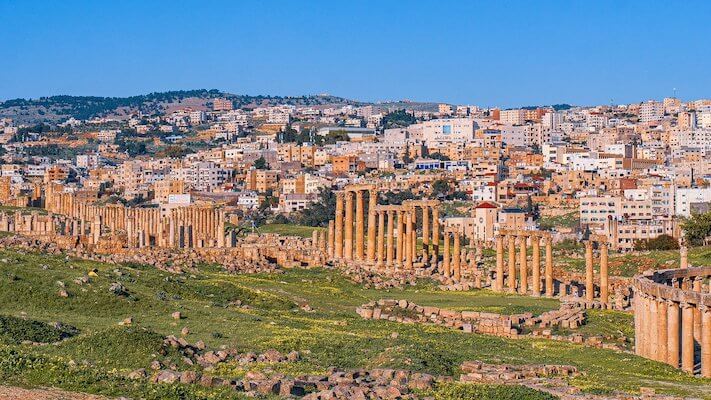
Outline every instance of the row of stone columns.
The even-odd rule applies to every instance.
[[[668,364],[689,373],[694,373],[696,362],[696,348],[699,347],[700,371],[701,376],[711,379],[711,307],[701,304],[695,304],[688,301],[678,301],[674,299],[667,299],[645,293],[637,292],[635,299],[635,352],[640,356]]]
[[[505,290],[504,276],[507,275],[506,285],[509,292],[516,292],[518,282],[518,293],[527,294],[529,289],[528,280],[529,266],[528,268],[527,244],[530,238],[532,248],[531,281],[531,295],[536,296],[542,295],[541,276],[541,259],[540,242],[541,238],[545,238],[546,256],[544,272],[545,290],[545,295],[550,297],[554,295],[552,259],[552,240],[548,235],[538,231],[504,231],[495,237],[496,257],[496,274],[494,284],[494,290],[500,292]],[[504,242],[508,243],[508,274],[504,270]],[[517,269],[517,256],[516,247],[518,243],[518,272]]]
[[[334,241],[332,257],[340,259],[361,261],[366,260],[371,262],[375,261],[376,230],[375,221],[376,216],[374,211],[377,204],[377,192],[373,186],[359,186],[336,193],[336,210],[334,230]],[[365,191],[369,191],[368,229],[366,238],[365,229],[365,208],[363,196]],[[354,197],[355,199],[355,221],[354,218]]]

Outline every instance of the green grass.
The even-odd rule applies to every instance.
[[[46,210],[42,208],[30,207],[20,207],[14,206],[0,205],[0,212],[4,212],[13,213],[19,210],[23,214],[29,214],[33,212],[37,212],[39,214],[47,214]]]
[[[268,224],[257,227],[257,231],[260,233],[274,233],[279,234],[285,236],[296,236],[306,238],[311,238],[313,230],[325,230],[325,228],[319,227],[313,227],[300,225],[284,224]]]
[[[408,299],[418,304],[461,310],[484,310],[509,314],[527,311],[538,313],[558,307],[556,300],[496,294],[487,290],[460,292],[440,292],[433,284],[383,291],[363,288],[351,283],[338,273],[321,269],[289,270],[282,274],[229,275],[213,267],[206,267],[192,276],[178,276],[139,265],[115,266],[54,256],[0,250],[0,315],[22,316],[41,321],[59,321],[79,328],[80,334],[60,344],[32,347],[13,344],[0,344],[0,378],[8,384],[56,386],[68,389],[116,396],[121,395],[144,398],[228,398],[224,392],[181,386],[158,386],[126,380],[122,374],[137,368],[146,368],[156,355],[161,336],[178,335],[184,326],[192,332],[185,338],[192,343],[203,339],[210,347],[229,346],[239,350],[260,352],[272,348],[285,352],[302,351],[302,361],[277,367],[292,375],[324,371],[331,366],[343,368],[402,368],[436,374],[458,375],[458,367],[463,361],[476,360],[492,363],[549,363],[574,365],[587,374],[572,381],[585,390],[598,391],[612,389],[638,391],[640,386],[653,387],[660,392],[684,395],[709,396],[709,380],[694,379],[668,366],[628,354],[541,339],[509,340],[497,337],[464,333],[440,326],[405,324],[361,319],[354,311],[361,304],[381,298]],[[629,316],[620,313],[592,312],[587,333],[623,331],[627,335],[633,334]],[[238,376],[246,372],[242,367],[227,364],[216,371],[226,376]],[[73,281],[93,268],[98,268],[98,275],[82,286]],[[127,295],[118,297],[108,290],[113,281],[126,286]],[[133,327],[119,327],[118,322],[129,316],[134,319]],[[70,297],[57,296],[61,281]],[[177,321],[170,316],[173,311],[180,311],[185,318]],[[304,312],[296,306],[308,303],[314,312]],[[238,300],[249,307],[236,306]],[[254,365],[248,368],[259,369],[265,366]]]
[[[550,230],[553,228],[567,228],[572,229],[578,227],[580,223],[579,213],[576,211],[556,216],[542,216],[539,222],[540,228],[546,230]]]

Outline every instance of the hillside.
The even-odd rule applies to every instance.
[[[153,114],[162,113],[169,109],[174,109],[176,105],[204,110],[213,98],[224,98],[232,100],[236,107],[252,107],[285,104],[303,106],[311,106],[347,104],[357,105],[362,103],[344,98],[327,95],[283,96],[255,95],[236,95],[213,89],[199,89],[162,92],[126,97],[72,96],[62,95],[29,99],[13,99],[0,102],[0,118],[8,117],[20,124],[30,124],[43,122],[56,123],[72,118],[85,120],[96,117],[106,117],[125,118],[134,113]]]

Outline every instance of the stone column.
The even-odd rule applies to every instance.
[[[540,263],[540,239],[537,235],[531,236],[532,244],[532,258],[533,256],[532,265],[532,295],[538,297],[541,293]]]
[[[404,226],[405,226],[403,218],[405,217],[402,211],[397,211],[397,237],[396,260],[396,265],[401,266],[404,258]]]
[[[609,303],[609,291],[608,268],[608,245],[605,241],[605,243],[600,243],[601,248],[600,249],[600,299],[603,304],[608,305]]]
[[[508,290],[511,292],[515,292],[516,288],[516,262],[515,243],[516,239],[514,235],[510,234],[508,236]]]
[[[519,294],[526,294],[528,289],[528,279],[527,256],[527,237],[523,235],[519,235],[519,241],[520,271]]]
[[[688,268],[688,251],[687,247],[685,243],[680,244],[680,268],[684,269]]]
[[[369,201],[368,220],[367,241],[368,239],[367,248],[367,261],[371,262],[375,261],[376,251],[376,214],[375,210],[377,203],[377,192],[374,188],[369,191]]]
[[[649,358],[651,353],[650,346],[651,342],[650,331],[650,322],[651,318],[650,303],[650,299],[646,294],[642,294],[640,298],[642,306],[641,330],[641,334],[640,343],[642,350],[642,356],[648,358]]]
[[[334,257],[337,259],[341,259],[343,256],[343,227],[344,223],[343,219],[344,205],[344,192],[336,192],[336,207],[334,239]]]
[[[345,242],[344,245],[344,258],[347,260],[353,260],[353,192],[346,192],[345,196],[345,221],[344,230],[345,228],[344,237]]]
[[[355,192],[356,196],[356,216],[355,227],[356,231],[355,236],[355,260],[362,260],[364,252],[364,212],[363,191],[358,190]]]
[[[651,297],[648,299],[649,307],[649,319],[647,322],[649,329],[649,351],[648,358],[655,360],[659,360],[658,348],[659,346],[658,329],[659,323],[658,318],[657,305],[658,303],[656,297]]]
[[[592,240],[585,241],[585,251],[586,273],[586,301],[591,303],[594,299],[594,281],[593,258],[593,244]]]
[[[328,225],[328,256],[331,260],[335,255],[334,251],[335,247],[334,248],[335,242],[334,238],[335,230],[335,224],[333,220],[329,220]]]
[[[497,291],[503,291],[504,266],[504,262],[503,235],[497,235],[495,239],[496,243],[496,270],[495,285],[494,289]]]
[[[679,304],[669,299],[666,304],[667,308],[667,358],[666,362],[674,368],[679,368],[679,353],[680,349],[679,326]]]
[[[384,265],[384,253],[385,231],[384,211],[380,211],[376,213],[378,218],[377,243],[377,267],[381,269]]]
[[[444,241],[443,248],[443,268],[442,272],[445,277],[451,277],[450,262],[450,249],[449,232],[445,231],[443,237]]]
[[[658,344],[657,361],[666,362],[668,355],[667,353],[668,349],[668,337],[667,333],[668,317],[668,312],[665,300],[661,299],[656,299],[657,317],[657,324],[655,328],[658,332],[657,336],[658,340]]]
[[[387,239],[386,260],[386,264],[389,268],[393,264],[394,246],[394,213],[391,211],[387,211],[387,216],[388,222],[387,227]]]
[[[705,378],[711,378],[711,307],[701,306],[700,309],[701,313],[702,325],[701,354],[701,376]]]
[[[404,214],[406,214],[406,223],[405,246],[405,269],[413,269],[413,264],[414,253],[412,250],[412,240],[413,234],[412,213],[408,211]]]
[[[547,297],[553,297],[554,293],[553,274],[553,264],[552,260],[553,254],[552,242],[552,238],[548,237],[545,242],[546,244],[546,249],[545,272],[545,287]]]
[[[312,233],[312,246],[314,250],[318,250],[318,232],[317,230],[313,230]]]
[[[693,373],[694,363],[694,348],[693,325],[693,320],[694,306],[687,303],[682,303],[682,335],[681,339],[682,355],[681,364],[684,371],[689,373]]]
[[[432,242],[434,259],[436,265],[439,255],[440,228],[439,219],[439,211],[438,207],[433,207],[432,212]]]
[[[416,227],[416,207],[412,206],[414,207],[409,211],[410,217],[410,222],[411,228],[409,232],[410,239],[410,243],[411,252],[410,250],[411,260],[414,264],[417,258],[417,253],[416,246],[417,242]]]
[[[697,305],[694,309],[694,338],[698,344],[701,340],[702,328],[701,313],[700,307]],[[700,294],[702,290],[702,283],[703,277],[698,276],[694,278],[693,277],[692,290]]]
[[[454,231],[453,234],[454,238],[453,261],[453,274],[454,280],[458,281],[461,280],[461,255],[460,238],[460,234],[458,231]]]
[[[422,224],[422,247],[423,263],[428,265],[429,261],[429,234],[430,236],[429,227],[429,206],[426,205],[422,207],[422,213],[423,217]]]

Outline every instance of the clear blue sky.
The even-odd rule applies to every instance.
[[[61,94],[122,96],[175,89],[214,88],[241,94],[295,95],[325,93],[369,101],[404,99],[476,104],[484,106],[511,106],[560,103],[589,104],[632,102],[671,95],[674,87],[682,99],[711,97],[711,1],[426,1],[181,1],[62,1],[0,0],[0,99]]]

